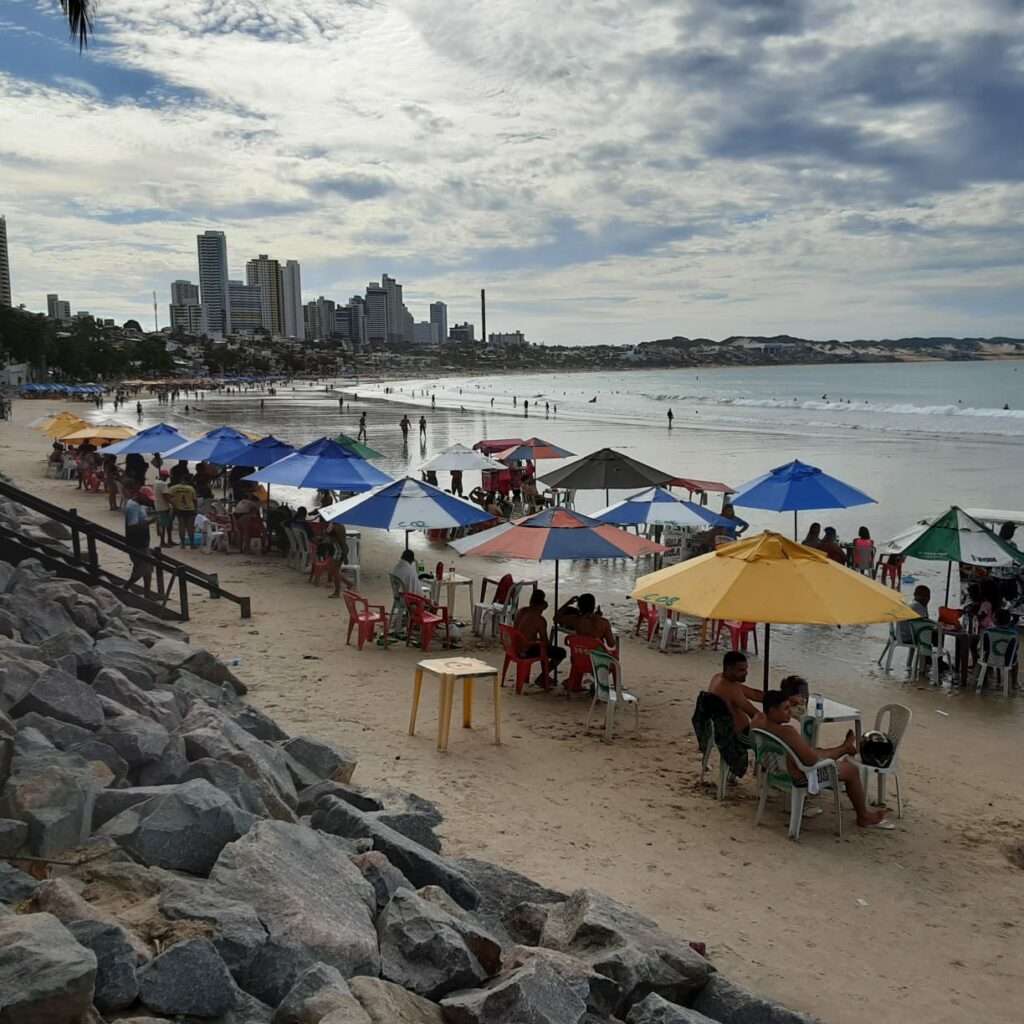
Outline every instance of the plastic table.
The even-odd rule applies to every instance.
[[[435,604],[440,603],[441,588],[446,588],[447,605],[450,617],[455,618],[456,587],[466,587],[470,606],[470,612],[472,612],[472,595],[473,579],[454,572],[451,576],[446,574],[442,579],[434,579],[430,580],[431,601]]]
[[[814,714],[813,695],[808,701],[807,713],[799,717],[800,727],[804,736],[812,746],[817,746],[819,733],[821,724],[849,722],[854,722],[855,737],[859,747],[861,735],[861,711],[855,708],[827,698],[823,699],[824,709],[822,717],[818,717]]]
[[[463,683],[463,728],[471,728],[473,689],[476,678],[492,676],[493,685],[495,744],[501,745],[500,716],[500,686],[497,669],[473,658],[458,657],[454,658],[429,659],[418,662],[414,679],[413,699],[409,730],[409,736],[414,734],[424,674],[436,675],[440,682],[438,742],[437,747],[439,751],[447,751],[456,681],[461,679]]]

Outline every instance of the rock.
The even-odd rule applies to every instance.
[[[271,1024],[275,1010],[236,986],[235,993],[236,1002],[235,1009],[222,1024]]]
[[[692,1008],[711,1020],[733,1024],[823,1024],[818,1018],[791,1010],[772,1000],[759,996],[716,973],[711,975],[707,983],[691,1002]]]
[[[168,622],[141,610],[126,606],[122,606],[122,619],[129,629],[133,637],[146,645],[150,647],[161,641],[170,641],[188,643],[189,638],[186,632]]]
[[[103,667],[118,670],[132,682],[143,689],[150,689],[154,686],[156,675],[150,649],[132,638],[108,637],[96,640],[95,649]]]
[[[534,962],[543,962],[562,978],[585,1003],[588,1011],[601,1019],[610,1016],[621,1001],[621,989],[615,981],[599,974],[582,961],[568,954],[544,948],[516,945],[504,957],[504,965],[506,972]]]
[[[160,724],[169,732],[176,728],[182,721],[176,698],[172,693],[160,689],[144,690],[133,683],[119,670],[107,667],[100,670],[92,681],[92,686],[96,693],[103,695],[134,712]]]
[[[79,944],[68,930],[49,914],[29,914],[0,918],[0,1018],[4,1024],[68,1024],[87,1014],[91,1008],[97,969],[96,955]]]
[[[298,791],[298,810],[300,814],[311,814],[316,808],[320,799],[327,795],[335,796],[363,811],[379,811],[384,809],[382,804],[376,797],[364,793],[356,787],[328,780],[324,780]]]
[[[434,831],[428,816],[415,812],[394,812],[386,810],[372,815],[376,820],[424,847],[437,855],[441,853],[441,843]]]
[[[139,766],[132,774],[134,782],[139,786],[164,786],[174,784],[183,780],[189,766],[183,738],[177,732],[169,734],[168,745],[158,759]]]
[[[84,630],[76,626],[47,638],[38,645],[40,650],[56,661],[66,658],[72,659],[73,665],[68,671],[80,679],[91,679],[99,668],[99,659],[94,649],[92,637]]]
[[[22,821],[28,826],[27,850],[32,856],[49,857],[83,842],[88,837],[96,788],[91,768],[85,760],[73,754],[52,750],[44,752],[14,756],[10,775],[0,796],[0,815]]]
[[[0,643],[0,706],[6,711],[26,694],[38,678],[54,666],[38,648],[20,644]]]
[[[219,659],[206,649],[200,649],[194,651],[191,657],[186,660],[181,666],[198,676],[219,686],[226,682],[236,694],[240,696],[246,694],[247,688],[243,682]]]
[[[96,738],[110,746],[129,766],[130,771],[155,761],[161,757],[169,744],[169,734],[164,727],[148,718],[122,707],[121,712],[107,718],[96,734]]]
[[[5,736],[14,737],[17,732],[17,728],[12,720],[4,711],[0,710],[0,736]]]
[[[349,980],[350,990],[366,1013],[371,1024],[444,1024],[444,1017],[440,1007],[436,1004],[407,991],[399,986],[382,979],[359,976]]]
[[[381,912],[399,889],[415,890],[413,884],[378,851],[372,850],[351,858],[373,888],[375,896],[377,913]]]
[[[154,796],[123,811],[105,823],[98,833],[114,839],[119,845],[145,864],[202,875],[208,874],[225,846],[245,834],[258,819],[240,808],[227,796],[205,780],[197,779],[174,787],[172,792]]]
[[[94,739],[96,734],[93,730],[45,716],[34,711],[20,716],[16,721],[20,732],[30,729],[34,729],[43,735],[53,747],[63,750],[82,742]]]
[[[97,970],[93,1002],[99,1011],[108,1012],[126,1008],[134,1002],[138,994],[138,986],[135,973],[136,963],[136,954],[123,928],[116,924],[105,924],[94,921],[79,921],[69,925],[68,929],[79,944],[93,952],[97,960]]]
[[[340,1014],[340,1019],[353,1024],[369,1024],[369,1018],[352,994],[343,976],[334,968],[322,963],[316,963],[301,973],[273,1015],[273,1024],[319,1024],[330,1014]]]
[[[97,830],[109,820],[127,809],[154,797],[164,796],[176,790],[174,786],[148,786],[144,787],[130,787],[122,789],[109,789],[97,794],[92,815],[92,829]]]
[[[269,936],[240,985],[268,1004],[278,1005],[302,970],[320,961],[338,969],[345,978],[358,974],[379,975],[380,967],[376,932],[371,918],[376,905],[372,889],[349,858],[345,844],[303,826],[263,820],[252,827],[247,835],[224,848],[210,877],[224,896],[249,903],[259,916]]]
[[[211,706],[223,709],[236,706],[240,703],[233,690],[210,682],[184,669],[178,669],[165,686],[175,693],[186,715],[196,700],[200,700]]]
[[[439,885],[463,907],[473,910],[479,902],[479,894],[466,877],[439,856],[336,797],[324,796],[311,820],[313,827],[349,838],[369,837],[373,840],[374,848],[382,853],[417,886]]]
[[[623,1005],[627,1007],[653,990],[673,1002],[683,1003],[706,984],[712,970],[706,960],[691,949],[686,942],[672,938],[653,921],[600,893],[581,889],[575,891],[566,902],[546,906],[526,905],[526,911],[533,910],[542,923],[539,938],[534,942],[531,934],[535,921],[523,928],[523,907],[517,908],[505,918],[506,925],[522,942],[554,949],[574,955],[599,973],[614,980],[622,990]]]
[[[172,1015],[185,1014],[201,1017],[216,1017],[234,1008],[236,1003],[235,988],[230,973],[212,943],[208,939],[199,938],[177,943],[137,972],[140,1001],[147,1007],[158,1012]]]
[[[20,820],[6,819],[0,819],[0,857],[12,857],[20,851],[27,841],[28,835],[28,826]]]
[[[379,917],[377,923],[383,977],[429,999],[437,999],[456,990],[478,986],[497,970],[500,962],[500,947],[496,940],[470,922],[458,919],[441,907],[408,890],[402,889],[397,892]]]
[[[72,619],[60,605],[36,592],[31,587],[19,586],[6,598],[8,610],[14,612],[20,620],[20,634],[23,643],[37,645],[48,637],[76,628]]]
[[[90,687],[71,675],[58,669],[50,669],[37,679],[28,692],[10,708],[11,717],[16,719],[30,712],[35,712],[44,716],[91,730],[97,730],[104,722],[104,714],[100,703]]]
[[[11,638],[20,637],[20,620],[10,611],[6,609],[0,609],[0,636]]]
[[[29,875],[8,864],[4,861],[0,861],[0,903],[15,904],[30,896],[39,883]]]
[[[699,1012],[671,1003],[655,993],[652,993],[631,1008],[626,1018],[626,1024],[717,1024],[712,1019]]]
[[[78,755],[88,762],[101,762],[110,770],[115,785],[124,784],[128,774],[128,763],[118,755],[114,749],[107,744],[94,739],[86,739],[73,744],[67,748],[68,752]]]
[[[178,730],[185,742],[187,756],[192,761],[208,758],[228,761],[238,766],[256,784],[265,805],[272,815],[280,820],[294,820],[294,809],[297,805],[297,795],[281,751],[251,736],[217,709],[197,701]]]
[[[46,736],[34,728],[28,727],[22,729],[17,735],[13,744],[13,754],[20,756],[49,752],[56,749]]]
[[[171,921],[190,920],[204,922],[212,927],[210,938],[231,973],[237,980],[245,978],[261,948],[267,940],[267,933],[254,909],[246,902],[231,899],[223,895],[217,887],[207,882],[167,875],[160,880],[165,883],[159,897],[158,906],[164,917]]]
[[[14,585],[14,580],[16,571],[14,566],[9,563],[4,562],[0,562],[0,594],[7,593]]]
[[[229,701],[222,701],[225,712],[232,721],[251,735],[266,742],[275,742],[288,739],[287,734],[270,718],[248,705],[232,705]]]
[[[458,993],[445,997],[441,1002],[446,1022],[450,1024],[524,1024],[580,1024],[586,1013],[586,1004],[547,964],[537,961],[500,976],[482,988]]]
[[[283,747],[291,756],[316,776],[318,780],[326,780],[344,783],[349,782],[357,764],[357,758],[348,750],[337,745],[303,736],[298,736],[284,742]]]
[[[192,779],[204,779],[222,791],[241,808],[252,814],[264,817],[270,816],[257,787],[247,775],[235,764],[210,758],[202,758],[187,765],[181,779],[183,782]]]

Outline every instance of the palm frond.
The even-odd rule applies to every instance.
[[[68,20],[71,35],[72,39],[78,38],[80,53],[86,48],[93,29],[94,13],[94,0],[60,0],[61,7]]]

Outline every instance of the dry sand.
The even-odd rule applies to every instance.
[[[589,885],[627,902],[682,936],[705,940],[715,965],[747,986],[837,1024],[986,1021],[1019,1024],[1024,986],[1024,901],[1021,716],[1018,698],[952,696],[893,677],[882,699],[907,703],[915,715],[904,746],[904,818],[893,833],[859,831],[844,800],[844,839],[836,840],[831,810],[805,822],[800,843],[788,842],[780,797],[772,796],[763,827],[754,829],[753,781],[749,774],[718,804],[712,783],[699,785],[699,755],[689,722],[695,697],[720,663],[712,650],[663,655],[628,635],[622,646],[627,686],[641,699],[641,734],[633,735],[631,716],[617,718],[613,744],[582,734],[589,700],[504,689],[502,747],[492,745],[490,688],[478,686],[473,730],[453,727],[449,753],[436,752],[437,686],[428,676],[416,737],[407,734],[416,649],[345,646],[345,607],[273,557],[174,552],[253,599],[253,619],[239,620],[236,605],[195,597],[189,630],[194,642],[242,662],[237,671],[250,687],[250,700],[289,730],[339,741],[361,754],[355,782],[408,787],[437,802],[446,816],[442,831],[447,854],[489,858],[563,890]],[[24,423],[56,406],[18,402],[15,424],[0,424],[0,468],[37,495],[119,529],[121,517],[106,510],[106,498],[42,476],[48,441]],[[866,706],[850,666],[822,656],[813,664],[776,666],[800,671],[828,696],[862,706],[865,722],[872,723],[877,705]],[[395,547],[364,529],[362,592],[390,606],[387,578]],[[467,625],[465,652],[501,667],[499,644],[470,637]],[[498,569],[492,561],[463,559],[459,570],[478,579]],[[864,646],[865,671],[877,655],[880,642]],[[841,727],[826,727],[827,741],[841,739]],[[457,609],[468,622],[464,590]]]

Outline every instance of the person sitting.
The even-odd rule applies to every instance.
[[[473,488],[469,495],[469,500],[470,500],[478,505],[482,508],[486,507],[488,496],[488,494],[482,487],[478,486]]]
[[[791,675],[784,678],[780,684],[780,691],[786,695],[790,701],[791,714],[800,716],[806,713],[810,693],[808,681],[797,675]]]
[[[609,620],[603,616],[592,594],[587,593],[567,600],[557,611],[554,617],[555,623],[563,628],[570,634],[599,640],[610,650],[616,650],[618,643]]]
[[[1016,529],[1016,522],[1008,521],[1002,524],[998,532],[998,537],[1016,550],[1017,547],[1013,540]]]
[[[808,743],[799,730],[790,725],[790,698],[780,690],[772,690],[764,696],[763,710],[756,712],[751,722],[751,727],[766,731],[786,744],[803,764],[810,766],[824,759],[836,759],[839,780],[843,783],[848,797],[855,810],[858,827],[892,830],[896,827],[886,821],[883,811],[873,811],[868,808],[859,768],[852,762],[840,759],[857,754],[858,749],[853,730],[849,730],[843,743],[832,748],[815,748]],[[793,786],[801,788],[807,787],[807,779],[790,757],[786,759]]]
[[[748,668],[746,656],[741,651],[729,651],[724,654],[722,671],[713,677],[707,691],[721,698],[726,704],[732,716],[737,733],[744,735],[749,733],[750,721],[757,711],[752,702],[762,700],[762,691],[745,686]]]
[[[485,498],[484,509],[487,513],[495,518],[507,518],[498,502],[494,492],[489,492]]]
[[[749,527],[749,523],[737,516],[731,502],[724,503],[720,514],[722,517],[731,521],[731,526],[723,528],[728,536],[734,539],[739,538]]]
[[[854,540],[853,544],[855,548],[870,548],[874,547],[874,543],[866,526],[862,526],[858,528],[858,537]]]
[[[299,507],[296,512],[289,525],[294,529],[305,533],[307,537],[312,538],[313,533],[311,524],[308,519],[308,513],[306,507]]]
[[[820,549],[822,544],[821,537],[821,525],[817,522],[813,522],[809,527],[806,535],[802,542],[803,545],[815,549]]]
[[[420,595],[420,586],[415,555],[411,549],[407,549],[402,552],[399,560],[391,570],[391,574],[400,580],[402,592]]]
[[[828,558],[844,566],[848,563],[846,553],[842,546],[838,543],[837,532],[834,527],[827,527],[824,532],[824,536],[818,548],[825,553]]]
[[[528,658],[538,657],[541,651],[540,642],[548,640],[548,626],[543,614],[544,610],[548,607],[545,592],[535,588],[530,598],[529,604],[518,611],[513,622],[513,627],[518,635],[519,655]],[[566,656],[564,648],[548,644],[548,667],[555,669]],[[536,683],[546,689],[550,688],[550,679],[543,669]]]

